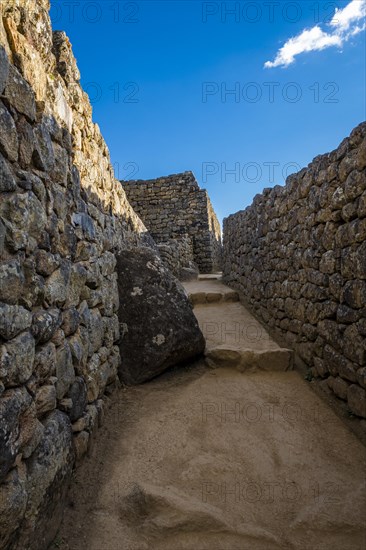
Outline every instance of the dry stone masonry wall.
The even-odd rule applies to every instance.
[[[74,465],[87,453],[96,428],[101,425],[106,398],[120,379],[138,382],[158,374],[171,365],[201,354],[204,348],[204,340],[187,297],[179,283],[162,263],[156,244],[131,206],[121,185],[114,177],[108,150],[97,125],[93,123],[91,105],[79,82],[80,76],[68,37],[61,31],[52,32],[48,0],[1,0],[0,15],[0,550],[44,550],[54,538],[60,523],[65,496]],[[173,264],[192,260],[191,240],[183,237],[177,246],[167,247],[176,255],[168,260]],[[131,345],[140,355],[130,353]]]
[[[179,238],[169,239],[157,245],[161,259],[168,268],[179,278],[185,268],[191,265],[194,261],[192,241],[186,233]]]
[[[171,240],[180,241],[188,237],[191,241],[194,262],[197,264],[201,273],[210,273],[221,269],[221,229],[206,190],[201,190],[192,172],[185,173],[163,177],[153,180],[137,180],[121,182],[125,190],[130,203],[141,218],[154,239],[159,244],[163,244],[167,247],[172,245]],[[186,249],[185,244],[180,244],[179,248]],[[171,256],[175,256],[176,252],[172,251]]]
[[[240,291],[251,308],[270,326],[278,330],[318,377],[323,378],[338,397],[346,401],[351,413],[366,418],[366,123],[361,123],[333,152],[316,157],[308,167],[289,177],[284,187],[278,186],[265,190],[254,198],[253,204],[244,210],[228,217],[224,222],[224,278],[227,283]]]
[[[45,548],[54,536],[59,524],[64,495],[74,462],[85,455],[93,430],[102,420],[104,394],[116,379],[120,358],[118,345],[119,333],[116,256],[122,249],[150,242],[146,229],[129,204],[123,189],[113,175],[108,150],[97,125],[93,123],[89,99],[79,85],[79,74],[68,38],[61,32],[51,32],[48,0],[2,0],[0,23],[0,549]]]

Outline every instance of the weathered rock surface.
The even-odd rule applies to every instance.
[[[56,390],[54,385],[46,385],[40,387],[37,391],[36,395],[36,399],[37,415],[40,417],[46,413],[55,409],[56,407]]]
[[[36,111],[35,94],[28,82],[24,79],[16,68],[12,65],[10,65],[6,86],[4,94],[15,109],[26,116],[29,120],[34,121],[36,116]]]
[[[16,543],[18,528],[25,514],[27,499],[27,494],[25,480],[25,473],[23,470],[20,474],[18,469],[14,468],[9,473],[1,485],[0,512],[0,548],[4,549],[13,548]]]
[[[255,197],[252,205],[224,220],[224,280],[243,294],[250,307],[271,327],[281,334],[319,378],[328,379],[328,385],[340,399],[346,400],[350,411],[357,416],[365,417],[365,390],[356,373],[366,365],[365,313],[366,297],[366,210],[363,205],[366,186],[366,122],[354,129],[334,152],[316,157],[308,167],[288,177],[284,187],[276,186]]]
[[[63,346],[58,348],[56,355],[56,374],[57,380],[56,384],[57,398],[62,399],[75,379],[75,373],[72,361],[72,357],[71,350],[69,345],[66,341]]]
[[[19,450],[20,446],[19,436],[20,430],[19,424],[21,415],[27,410],[31,403],[31,398],[25,388],[18,388],[13,390],[8,390],[1,396],[0,405],[0,483],[2,481],[12,466]]]
[[[37,538],[30,546],[31,550],[46,548],[55,536],[62,516],[63,502],[71,476],[74,459],[71,424],[67,415],[59,411],[53,411],[44,421],[44,432],[41,442],[27,463],[27,481],[26,486],[28,498],[25,516],[26,518],[19,544],[19,549],[24,541],[28,541],[33,532],[37,532]]]
[[[11,161],[16,161],[18,158],[18,140],[17,131],[14,120],[10,114],[1,101],[0,102],[0,148],[7,158]]]
[[[0,192],[10,192],[16,190],[16,184],[14,176],[10,169],[9,165],[5,159],[4,159],[0,153]]]
[[[57,529],[68,479],[75,460],[73,438],[79,459],[84,455],[85,443],[99,424],[94,419],[102,406],[107,386],[116,383],[120,355],[116,343],[119,337],[116,253],[128,246],[134,247],[152,241],[143,224],[131,207],[121,185],[115,178],[107,147],[97,125],[93,123],[91,105],[79,82],[80,77],[68,38],[63,32],[52,33],[48,0],[1,0],[0,25],[0,485],[0,548],[45,550]],[[84,417],[89,419],[79,438],[70,427]]]
[[[197,266],[194,262],[189,262],[187,266],[186,267],[182,267],[179,273],[179,280],[182,281],[193,281],[198,279],[199,274],[199,270]]]
[[[24,332],[0,347],[0,379],[9,387],[21,385],[29,379],[32,373],[35,354],[35,342],[31,332]]]
[[[72,406],[69,413],[69,416],[72,423],[79,419],[82,415],[85,409],[87,402],[87,388],[85,382],[82,377],[77,377],[73,383],[69,391],[68,396],[72,401]]]
[[[5,49],[1,44],[0,47],[0,94],[2,94],[4,90],[7,81],[9,70],[9,61]]]
[[[51,376],[55,375],[56,369],[56,348],[53,342],[49,342],[46,344],[41,346],[37,346],[35,355],[34,364],[34,371],[37,377],[39,382],[42,383]]]
[[[23,331],[29,328],[32,322],[32,316],[30,312],[21,306],[13,306],[5,304],[0,304],[0,336],[5,339],[9,340],[13,338]]]
[[[51,339],[57,329],[61,324],[61,316],[59,310],[55,309],[51,309],[49,310],[40,310],[34,313],[32,322],[32,326],[31,330],[36,342],[41,344],[45,343]]]
[[[142,248],[137,250],[126,250],[119,256],[117,261],[120,301],[119,319],[122,332],[120,339],[121,364],[119,374],[121,380],[128,384],[136,384],[147,380],[159,374],[171,366],[188,360],[203,353],[205,345],[204,339],[185,292],[179,281],[172,276],[154,251]]]

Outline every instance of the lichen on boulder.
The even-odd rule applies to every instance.
[[[120,346],[121,364],[119,371],[120,380],[128,384],[136,384],[153,378],[172,366],[193,359],[203,353],[205,346],[205,341],[197,322],[185,291],[181,284],[164,265],[155,251],[147,248],[124,250],[117,259],[118,283],[120,298],[119,320],[121,328]]]

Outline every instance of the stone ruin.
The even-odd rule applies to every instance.
[[[282,340],[297,352],[298,356],[310,370],[309,376],[317,379],[346,403],[351,414],[365,418],[366,414],[366,122],[355,128],[337,149],[328,154],[318,156],[305,168],[287,178],[286,185],[267,189],[255,197],[252,205],[224,220],[224,249],[223,272],[224,280],[231,286],[240,291],[247,305]]]
[[[178,275],[181,269],[189,266],[191,262],[196,263],[201,273],[211,273],[221,270],[221,228],[206,190],[201,190],[192,172],[186,172],[181,174],[172,175],[152,180],[138,180],[122,182],[125,192],[130,203],[145,225],[159,247],[162,256],[172,270]]]
[[[122,186],[114,176],[107,147],[97,125],[93,123],[91,105],[79,82],[80,76],[68,37],[61,31],[52,32],[48,0],[2,0],[1,5],[0,30],[0,549],[45,549],[55,536],[60,523],[64,498],[74,465],[86,454],[95,431],[102,423],[105,398],[119,382],[138,383],[155,376],[167,368],[202,354],[205,343],[184,289],[162,261],[157,245],[143,222],[130,204]],[[182,239],[178,247],[166,245],[179,253],[165,260],[176,273],[191,260],[189,241]]]
[[[179,275],[197,265],[201,272],[214,272],[222,267],[220,227],[206,192],[200,189],[191,172],[144,182],[120,182],[115,179],[107,147],[97,125],[93,123],[90,101],[80,85],[80,75],[66,34],[52,31],[49,15],[49,0],[2,0],[0,22],[0,549],[5,550],[43,550],[53,540],[60,523],[64,499],[73,469],[83,458],[98,427],[102,425],[106,398],[120,382],[136,383],[149,379],[170,366],[203,354],[205,343],[183,288],[171,272]],[[225,220],[223,266],[225,280],[242,293],[251,308],[272,328],[279,331],[318,377],[347,404],[354,415],[365,417],[366,203],[366,124],[360,125],[333,153],[316,158],[308,168],[289,178],[285,187],[266,190],[245,210]]]

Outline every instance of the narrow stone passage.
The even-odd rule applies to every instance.
[[[195,305],[195,312],[207,340],[207,360],[172,370],[144,385],[122,389],[114,396],[90,457],[75,474],[62,527],[53,546],[66,550],[312,550],[365,550],[365,449],[343,423],[309,387],[297,372],[291,370],[291,351],[280,348],[240,304],[236,294],[216,280],[202,280],[184,285]]]
[[[194,306],[194,311],[206,340],[206,362],[211,366],[230,366],[235,367],[241,371],[253,372],[257,370],[272,371],[278,370],[283,371],[292,369],[292,351],[277,345],[264,328],[243,306],[239,301],[238,293],[221,283],[219,274],[215,277],[203,278],[198,281],[185,283],[185,287]]]

